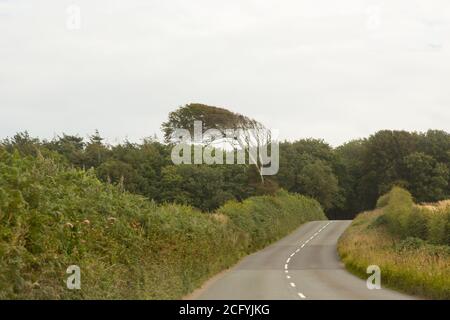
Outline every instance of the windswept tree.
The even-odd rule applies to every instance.
[[[269,165],[267,153],[264,153],[272,142],[271,132],[264,125],[257,121],[246,116],[221,108],[201,104],[193,103],[181,107],[170,113],[168,121],[162,124],[162,129],[164,133],[164,138],[167,143],[179,142],[179,138],[176,130],[181,129],[187,130],[191,136],[195,136],[195,122],[201,121],[203,130],[207,132],[216,132],[218,135],[206,135],[201,143],[205,146],[209,146],[212,142],[221,142],[230,146],[234,149],[244,150],[249,159],[250,164],[254,164],[256,167],[263,183],[264,181],[265,166]]]

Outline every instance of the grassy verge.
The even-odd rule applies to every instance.
[[[282,191],[275,195],[250,198],[241,203],[229,202],[212,214],[203,213],[191,207],[171,204],[159,206],[145,198],[124,192],[120,187],[100,182],[93,172],[68,168],[53,159],[23,157],[0,150],[0,299],[173,299],[180,298],[192,291],[214,274],[234,264],[243,256],[265,246],[290,232],[306,221],[325,219],[325,215],[316,201]],[[67,290],[65,282],[67,278],[66,270],[69,265],[78,265],[81,270],[81,290]]]
[[[381,269],[382,285],[415,295],[436,299],[450,299],[450,247],[446,244],[447,212],[448,206],[432,205],[436,209],[431,210],[425,206],[418,206],[413,204],[406,190],[397,190],[392,191],[388,198],[383,198],[377,210],[360,214],[346,231],[339,241],[338,249],[342,260],[350,271],[363,278],[367,278],[366,269],[369,265],[378,265]]]

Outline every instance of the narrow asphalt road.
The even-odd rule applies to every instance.
[[[352,221],[315,221],[304,224],[293,233],[264,249],[246,257],[233,268],[208,282],[205,286],[193,294],[189,299],[212,300],[221,299],[226,300],[231,299],[235,300],[252,299],[250,300],[284,299],[356,299],[360,300],[373,299],[414,299],[414,297],[383,288],[379,290],[369,290],[366,285],[366,281],[358,278],[346,271],[337,254],[337,242],[340,236]]]

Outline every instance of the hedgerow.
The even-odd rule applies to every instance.
[[[415,205],[409,192],[397,187],[379,200],[377,210],[360,214],[355,219],[339,240],[338,248],[341,258],[349,270],[361,277],[367,278],[366,267],[374,264],[380,267],[383,286],[391,287],[405,292],[423,297],[438,299],[450,299],[450,209],[449,202],[424,205]]]
[[[125,192],[122,187],[99,181],[94,171],[71,168],[50,156],[26,157],[0,150],[0,299],[174,299],[182,297],[199,286],[212,275],[234,264],[243,256],[258,249],[283,236],[308,220],[326,219],[317,201],[305,197],[292,195],[282,191],[275,195],[250,198],[241,203],[235,201],[227,203],[213,214],[205,213],[188,206],[171,204],[159,205],[143,197]],[[69,290],[66,286],[66,268],[71,265],[78,265],[81,270],[81,290]]]
[[[395,186],[387,195],[383,196],[379,202],[383,203],[384,199],[388,199],[383,206],[378,206],[383,209],[388,228],[392,234],[401,236],[404,239],[408,237],[415,237],[420,239],[429,241],[432,243],[442,245],[450,245],[450,206],[446,205],[426,206],[415,205],[411,195],[407,190]]]

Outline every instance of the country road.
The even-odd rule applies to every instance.
[[[303,225],[291,234],[266,248],[245,258],[233,268],[214,278],[193,294],[188,299],[212,300],[221,299],[255,300],[278,299],[357,299],[361,300],[372,299],[413,299],[415,298],[388,289],[374,290],[367,289],[365,280],[360,279],[346,271],[337,254],[337,242],[340,236],[352,221],[314,221]]]

